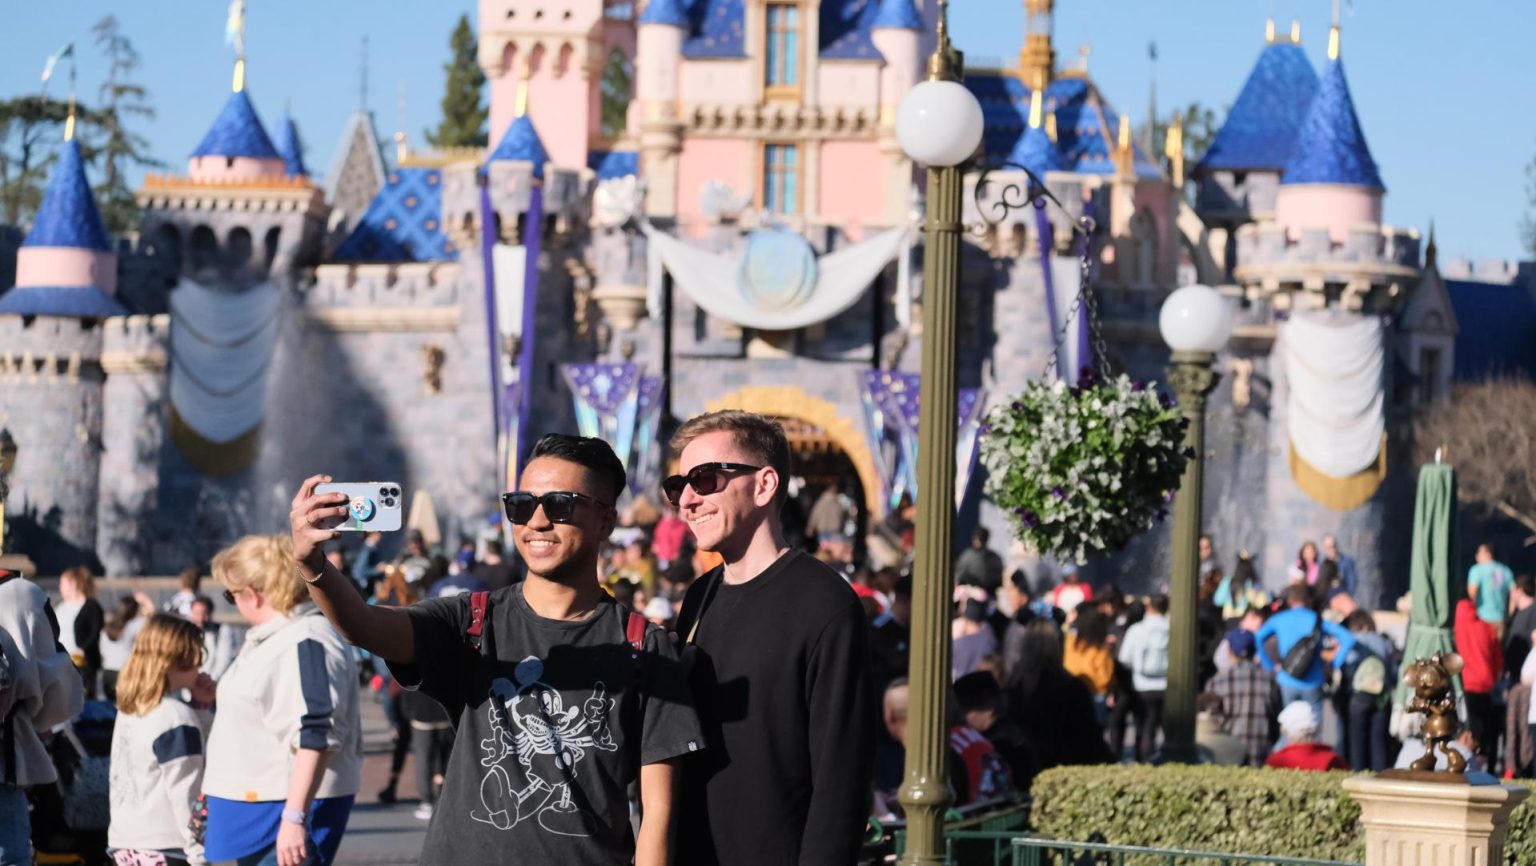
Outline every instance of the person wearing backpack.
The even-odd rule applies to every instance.
[[[1137,725],[1135,752],[1137,761],[1147,761],[1153,754],[1161,728],[1168,673],[1169,624],[1167,619],[1168,599],[1166,595],[1154,595],[1148,600],[1145,617],[1127,630],[1120,647],[1119,658],[1132,672],[1132,686],[1139,695],[1141,707]]]
[[[1310,607],[1312,590],[1304,584],[1292,584],[1283,594],[1287,609],[1271,617],[1256,634],[1259,661],[1265,670],[1274,673],[1281,695],[1281,706],[1288,706],[1296,701],[1304,701],[1310,705],[1316,718],[1323,719],[1323,688],[1325,676],[1324,639],[1329,638],[1336,642],[1335,659],[1347,659],[1356,639],[1346,628],[1327,621]],[[1270,654],[1269,645],[1271,638],[1277,643],[1278,659]]]
[[[0,866],[29,866],[32,862],[31,825],[25,788],[57,782],[57,772],[42,739],[49,730],[82,712],[84,697],[83,683],[68,652],[60,645],[58,623],[42,588],[12,572],[0,570]]]
[[[314,601],[349,641],[385,660],[402,687],[419,690],[442,704],[458,729],[420,856],[421,864],[530,863],[661,866],[670,862],[677,759],[704,747],[683,669],[667,634],[616,602],[598,583],[598,551],[618,520],[613,503],[627,485],[624,467],[608,445],[600,439],[554,434],[536,442],[522,472],[518,491],[502,496],[527,579],[490,592],[434,598],[408,608],[366,604],[349,581],[325,560],[321,546],[338,534],[331,528],[348,512],[345,495],[314,493],[327,476],[308,477],[293,500],[290,517],[296,567]],[[638,779],[642,813],[637,837],[631,830],[628,787]]]
[[[1395,649],[1387,636],[1378,632],[1373,616],[1357,608],[1346,618],[1344,625],[1356,637],[1356,646],[1341,668],[1342,679],[1349,689],[1347,734],[1344,745],[1344,754],[1351,767],[1356,770],[1378,772],[1391,766],[1388,732],[1391,709],[1391,695],[1398,677]]]

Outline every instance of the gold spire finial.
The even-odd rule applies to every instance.
[[[1113,158],[1118,175],[1128,177],[1133,174],[1134,162],[1134,155],[1131,136],[1131,125],[1129,116],[1121,113],[1119,120],[1117,139]]]
[[[1169,161],[1173,184],[1176,189],[1182,188],[1184,180],[1184,149],[1183,122],[1181,114],[1175,114],[1168,130],[1165,145],[1165,155]]]
[[[1328,51],[1327,58],[1331,61],[1337,61],[1340,54],[1340,27],[1336,24],[1330,28]]]
[[[1054,111],[1044,115],[1044,128],[1049,139],[1053,142],[1058,141],[1058,135],[1056,115]]]
[[[398,82],[397,89],[397,109],[398,121],[397,130],[392,137],[396,144],[396,165],[398,166],[404,163],[408,156],[408,142],[405,130],[406,124],[406,92],[404,80]]]
[[[1020,51],[1019,66],[1023,79],[1033,87],[1049,85],[1054,76],[1055,56],[1052,40],[1052,23],[1054,0],[1025,0],[1026,22],[1025,42]]]
[[[1089,61],[1093,50],[1090,43],[1084,42],[1079,47],[1080,71],[1086,77],[1089,71]]]
[[[1273,43],[1275,40],[1275,20],[1271,17],[1266,20],[1265,33],[1265,39],[1266,43]]]
[[[232,87],[232,92],[241,92],[245,86],[245,61],[243,57],[237,59],[234,68]]]
[[[226,42],[234,46],[236,57],[231,91],[238,93],[245,88],[245,60],[244,41],[245,19],[245,0],[230,0],[226,22],[225,32]]]
[[[1292,42],[1299,45],[1301,42],[1301,27],[1299,19],[1293,19],[1290,33]]]
[[[1120,114],[1119,121],[1117,147],[1123,150],[1128,150],[1131,146],[1131,124],[1128,114]]]
[[[1031,96],[1029,117],[1028,124],[1030,128],[1040,128],[1042,124],[1043,106],[1042,90],[1037,87],[1032,90]]]
[[[929,69],[928,80],[957,80],[962,76],[963,62],[963,54],[953,47],[949,39],[947,17],[948,0],[939,0],[938,6],[939,11],[936,29],[937,40],[934,52],[929,59]]]

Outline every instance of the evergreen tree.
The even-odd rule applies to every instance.
[[[1526,193],[1531,210],[1527,213],[1522,222],[1521,229],[1522,238],[1528,253],[1536,257],[1536,156],[1534,156],[1526,168]]]
[[[621,50],[614,48],[609,55],[602,74],[600,110],[601,134],[612,140],[626,131],[627,113],[633,95],[633,77],[629,62]]]
[[[41,202],[62,138],[68,107],[67,100],[38,96],[24,96],[0,101],[0,223],[21,227],[30,222]],[[101,125],[99,113],[77,103],[77,140],[88,163],[98,152],[89,146],[87,136]]]
[[[102,138],[98,150],[102,165],[103,180],[96,190],[103,219],[109,232],[118,233],[133,230],[138,223],[138,208],[126,173],[132,167],[155,167],[163,164],[149,155],[147,138],[127,128],[128,118],[152,119],[156,113],[148,103],[147,90],[132,79],[140,64],[140,57],[120,28],[115,16],[106,16],[93,27],[96,44],[108,62],[108,73],[99,90],[101,105],[99,123]]]
[[[482,105],[482,91],[486,78],[479,65],[476,38],[467,16],[462,14],[450,38],[452,58],[444,67],[446,75],[445,91],[441,103],[442,117],[435,132],[427,129],[425,137],[433,147],[483,146],[488,142],[485,127],[489,111]]]

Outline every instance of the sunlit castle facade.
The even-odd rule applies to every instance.
[[[446,538],[483,534],[519,449],[544,432],[582,429],[611,438],[646,496],[664,465],[658,442],[677,419],[728,406],[763,412],[786,422],[806,485],[842,484],[878,519],[911,487],[908,415],[920,396],[921,177],[896,144],[893,123],[902,95],[923,76],[939,13],[931,0],[653,0],[638,7],[595,0],[481,0],[479,58],[489,80],[490,148],[384,154],[367,113],[353,115],[325,180],[311,179],[291,120],[271,138],[241,77],[195,148],[183,174],[146,179],[137,247],[115,264],[72,144],[68,144],[18,263],[17,287],[0,296],[0,414],[21,445],[10,504],[20,546],[47,572],[86,560],[116,574],[167,573],[246,532],[280,529],[298,481],[319,470],[341,479],[391,479],[422,495]],[[1251,548],[1275,587],[1300,541],[1332,532],[1358,561],[1371,599],[1401,586],[1404,539],[1384,533],[1409,515],[1406,422],[1454,377],[1455,313],[1416,232],[1382,223],[1384,188],[1350,97],[1336,30],[1320,73],[1295,37],[1270,33],[1248,78],[1210,152],[1186,174],[1183,158],[1148,154],[1085,67],[1059,64],[1051,37],[1052,0],[1025,0],[1028,23],[1018,60],[1006,69],[969,69],[965,82],[984,106],[985,140],[968,180],[960,318],[962,409],[960,523],[1008,530],[967,459],[981,410],[1044,374],[1071,377],[1088,358],[1089,333],[1073,316],[1079,266],[1069,216],[1029,209],[995,220],[989,204],[1029,166],[1073,213],[1094,218],[1093,267],[1110,364],[1140,379],[1159,379],[1168,356],[1155,326],[1161,300],[1182,281],[1216,284],[1241,310],[1211,411],[1206,522],[1226,559]],[[1166,535],[1155,530],[1119,559],[1091,564],[1095,576],[1147,591],[1166,579]]]

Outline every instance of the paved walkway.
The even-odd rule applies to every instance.
[[[392,734],[381,705],[371,690],[364,689],[361,695],[361,718],[364,730],[364,762],[360,792],[336,861],[347,866],[383,866],[387,864],[416,864],[424,841],[427,822],[414,818],[412,813],[418,804],[413,759],[408,759],[397,790],[398,800],[393,806],[378,803],[377,795],[388,781]]]

